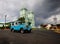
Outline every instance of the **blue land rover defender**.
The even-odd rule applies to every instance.
[[[12,22],[11,25],[10,30],[11,28],[11,32],[18,31],[22,33],[27,32],[29,32],[30,33],[32,29],[31,27],[31,23],[29,21],[27,25],[24,23],[20,22],[16,21],[18,22]]]

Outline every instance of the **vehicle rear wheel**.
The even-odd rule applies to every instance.
[[[24,34],[24,30],[22,28],[20,32],[23,34]]]
[[[31,33],[31,28],[30,31],[27,32]]]

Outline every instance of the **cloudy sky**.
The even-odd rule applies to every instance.
[[[13,21],[17,19],[19,16],[19,12],[21,8],[26,7],[28,9],[33,11],[34,12],[35,20],[36,23],[34,24],[38,25],[42,23],[53,23],[53,19],[56,14],[56,16],[58,21],[60,21],[60,0],[0,0],[0,22],[4,22],[5,16],[6,15],[7,15],[6,19],[7,17],[7,22]]]

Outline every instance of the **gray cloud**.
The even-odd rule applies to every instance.
[[[60,0],[0,0],[0,22],[4,22],[4,15],[8,14],[7,15],[7,21],[12,21],[18,18],[19,17],[19,13],[21,8],[26,7],[28,9],[33,11],[35,16],[36,25],[38,25],[45,22],[45,19],[49,19],[51,16],[56,15],[59,13],[60,15]],[[38,24],[37,22],[38,20]]]
[[[53,12],[51,13],[55,12],[59,7],[60,9],[60,5],[58,4],[60,4],[60,0],[44,0],[41,6],[40,3],[37,2],[36,6],[35,4],[35,10],[33,11],[37,12],[35,14],[39,13],[37,14],[40,15],[42,17],[47,17],[53,14],[50,13]]]
[[[33,6],[35,2],[35,0],[0,0],[0,22],[4,22],[5,17],[4,19],[5,15],[7,15],[7,22],[10,21],[12,21],[18,18],[20,14],[18,13],[20,13],[20,9],[24,7],[25,7],[32,10]],[[9,16],[9,17],[8,18],[8,16]]]
[[[40,2],[37,2],[34,8],[35,15],[37,18],[35,19],[39,18],[43,18],[44,20],[39,20],[41,21],[37,20],[40,22],[38,23],[45,22],[45,18],[46,19],[47,19],[51,16],[54,15],[58,15],[56,14],[60,13],[60,0],[44,0],[40,6]]]

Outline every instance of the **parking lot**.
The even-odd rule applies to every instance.
[[[30,33],[26,33],[22,34],[18,32],[12,32],[9,30],[0,30],[0,44],[60,44],[60,34],[54,33],[56,32],[44,30],[42,31],[38,29],[35,30],[31,30],[33,31]]]

